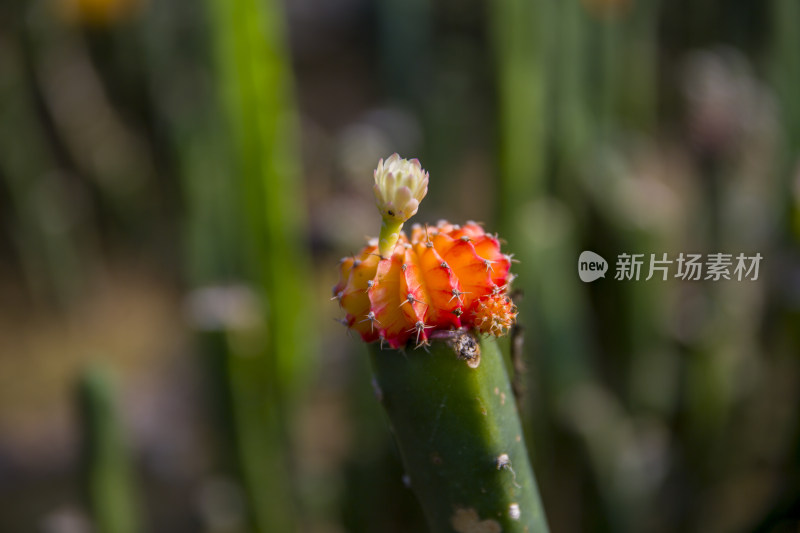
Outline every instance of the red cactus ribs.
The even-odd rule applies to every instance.
[[[474,221],[460,227],[441,220],[435,227],[413,225],[410,240],[402,232],[392,255],[384,260],[379,257],[376,238],[357,254],[341,260],[339,282],[333,289],[334,297],[346,312],[345,325],[360,333],[365,342],[381,340],[396,349],[403,348],[411,338],[418,346],[426,343],[433,332],[463,327],[474,328],[483,333],[502,335],[516,320],[516,309],[508,296],[508,288],[513,276],[510,272],[511,256],[501,253],[498,237],[488,234]]]

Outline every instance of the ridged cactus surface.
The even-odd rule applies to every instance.
[[[340,266],[340,281],[333,289],[334,296],[346,313],[345,324],[360,334],[365,342],[384,341],[394,348],[403,348],[411,338],[416,345],[425,344],[437,331],[465,327],[497,335],[504,333],[515,321],[516,310],[507,294],[512,275],[510,269],[512,258],[501,252],[499,238],[485,232],[481,226],[472,222],[460,226],[441,221],[435,227],[413,225],[410,240],[402,231],[391,255],[381,259],[377,240],[373,240],[356,255],[342,259]]]

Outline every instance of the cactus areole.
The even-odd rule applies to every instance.
[[[404,348],[410,340],[416,347],[428,344],[429,339],[441,336],[439,332],[465,328],[497,336],[505,334],[516,319],[516,309],[508,295],[512,257],[501,252],[498,236],[487,234],[478,223],[468,222],[461,227],[442,220],[434,226],[414,224],[408,237],[401,229],[404,222],[414,214],[427,191],[428,175],[416,160],[407,161],[394,154],[385,161],[381,160],[375,172],[375,194],[382,221],[380,238],[371,240],[358,254],[340,260],[340,281],[333,287],[333,295],[347,315],[344,320],[347,327],[358,332],[365,342],[381,341],[396,349]]]

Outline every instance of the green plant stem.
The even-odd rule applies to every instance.
[[[246,256],[250,276],[259,286],[267,306],[270,358],[275,377],[273,384],[282,398],[294,395],[305,376],[310,363],[312,337],[307,334],[308,323],[312,322],[309,286],[310,259],[304,246],[306,217],[301,184],[297,141],[298,121],[292,96],[292,79],[289,59],[285,49],[283,13],[277,0],[208,0],[214,36],[216,40],[221,89],[238,164],[240,207],[244,223]]]
[[[79,383],[79,402],[83,434],[85,481],[95,530],[101,533],[134,533],[140,530],[137,507],[131,469],[122,428],[115,405],[113,384],[104,369],[93,367],[85,372]]]
[[[236,444],[241,473],[248,495],[254,530],[260,533],[294,531],[297,527],[296,497],[289,470],[289,450],[284,433],[282,414],[275,406],[273,391],[264,386],[271,379],[266,373],[263,354],[248,341],[248,332],[227,331],[227,372],[230,390],[231,413],[236,434]]]
[[[393,252],[399,238],[399,233],[402,229],[404,223],[385,219],[382,220],[379,238],[379,253],[382,258],[390,257]]]
[[[420,350],[404,354],[373,347],[371,353],[378,395],[387,413],[402,455],[411,486],[418,498],[433,532],[491,531],[540,533],[548,531],[515,402],[502,354],[494,338],[483,338],[480,343],[481,355],[477,367],[458,357],[455,351],[444,341],[434,341],[429,353]]]
[[[297,491],[286,465],[291,463],[290,424],[292,411],[309,375],[314,335],[308,335],[309,325],[314,323],[313,308],[310,304],[310,259],[305,245],[305,210],[300,176],[297,140],[298,120],[292,96],[292,78],[289,58],[285,48],[285,24],[280,2],[276,0],[207,0],[211,30],[216,50],[220,89],[230,135],[220,135],[219,140],[230,138],[232,151],[237,163],[231,173],[238,195],[236,209],[241,218],[245,277],[258,291],[264,312],[258,332],[262,334],[256,347],[229,347],[228,371],[231,382],[231,402],[244,481],[251,499],[255,530],[261,532],[295,531],[302,515],[297,510]]]
[[[787,194],[791,190],[797,174],[797,153],[796,148],[800,143],[800,102],[797,97],[800,86],[800,35],[797,31],[796,22],[800,16],[800,4],[791,0],[772,0],[771,5],[772,27],[770,49],[770,76],[778,101],[782,129],[781,148],[777,163],[780,186],[776,187],[772,200],[781,215],[786,217],[787,229],[794,229],[796,239],[800,239],[800,205],[794,205],[794,219],[792,228],[791,205],[787,198],[797,198],[797,195]]]
[[[499,165],[500,171],[498,212],[503,233],[513,246],[517,231],[515,220],[521,204],[542,194],[546,187],[545,179],[548,117],[547,109],[548,83],[546,55],[549,33],[546,21],[552,10],[548,1],[500,0],[492,3],[492,34],[498,68],[498,97]]]

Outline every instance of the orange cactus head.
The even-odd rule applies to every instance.
[[[380,162],[374,174],[376,203],[382,219],[380,235],[354,256],[341,259],[340,278],[332,293],[346,314],[345,325],[356,331],[368,342],[379,340],[396,349],[403,348],[412,338],[416,346],[425,345],[437,331],[449,331],[461,328],[475,328],[484,334],[504,335],[516,319],[516,309],[508,296],[511,256],[501,253],[499,239],[485,232],[481,226],[471,221],[461,227],[442,220],[434,227],[413,225],[409,238],[402,230],[403,223],[416,213],[421,201],[427,193],[428,175],[417,160],[402,159],[397,153]]]
[[[411,340],[418,346],[425,344],[436,331],[462,328],[474,328],[485,334],[503,335],[515,321],[516,310],[508,295],[508,287],[512,277],[510,273],[511,257],[501,252],[499,238],[485,232],[482,227],[472,221],[461,227],[441,220],[435,227],[413,226],[409,238],[401,231],[392,252],[382,259],[375,239],[356,255],[342,260],[340,266],[340,281],[333,287],[334,296],[346,314],[345,325],[358,332],[366,342],[381,340],[393,348],[402,348]]]

